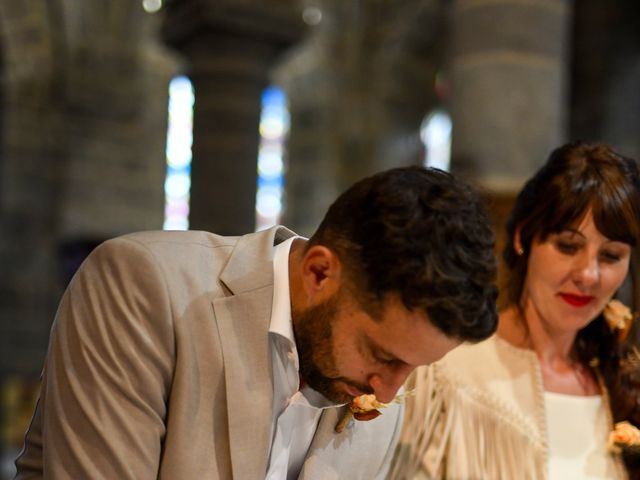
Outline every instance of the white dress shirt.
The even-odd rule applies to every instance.
[[[288,269],[291,244],[297,237],[291,237],[274,248],[274,291],[271,320],[269,334],[272,356],[274,388],[272,420],[271,425],[272,439],[266,480],[292,480],[298,477],[308,450],[311,443],[323,409],[338,407],[306,385],[299,392],[299,362],[291,316]]]

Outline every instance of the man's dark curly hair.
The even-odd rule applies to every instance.
[[[479,341],[491,335],[497,327],[494,238],[479,195],[469,186],[444,171],[420,167],[403,167],[385,171],[359,181],[339,197],[332,205],[307,246],[324,245],[335,252],[344,266],[350,291],[363,309],[378,319],[382,302],[388,294],[398,294],[407,309],[423,309],[431,322],[447,336],[465,341]]]

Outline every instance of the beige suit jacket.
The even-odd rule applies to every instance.
[[[283,227],[240,237],[221,237],[207,232],[149,232],[129,235],[105,242],[86,260],[66,291],[54,321],[38,405],[26,437],[25,448],[17,461],[18,479],[214,479],[263,480],[267,471],[273,388],[268,336],[273,292],[272,246],[293,235]],[[370,422],[359,422],[339,435],[333,429],[344,409],[328,409],[323,413],[300,475],[300,479],[367,479],[384,477],[399,431],[403,411],[396,406],[385,409],[384,415]]]

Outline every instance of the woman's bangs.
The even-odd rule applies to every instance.
[[[632,204],[632,199],[628,196],[613,195],[609,192],[604,192],[595,196],[591,203],[594,221],[596,228],[606,237],[611,240],[620,241],[630,244],[635,247],[639,232],[638,218],[635,215],[636,209]]]
[[[553,233],[558,233],[572,226],[578,225],[587,212],[593,199],[590,192],[583,191],[579,194],[562,196],[562,198],[549,198],[547,201],[548,208],[540,209],[544,216],[542,220],[541,236],[543,240]]]

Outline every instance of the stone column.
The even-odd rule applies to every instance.
[[[0,383],[5,373],[40,374],[50,326],[66,280],[91,247],[101,240],[127,231],[161,228],[163,215],[163,187],[165,171],[166,108],[167,84],[172,63],[154,42],[157,24],[138,4],[123,0],[106,2],[28,0],[24,2],[0,1],[0,25],[2,53],[2,158],[0,166]]]
[[[239,234],[252,231],[255,226],[255,208],[257,173],[257,157],[259,141],[259,125],[261,109],[261,93],[268,84],[268,65],[274,53],[269,45],[251,38],[220,32],[207,31],[201,34],[189,48],[188,53],[191,63],[189,71],[195,92],[192,151],[190,228],[214,231],[221,234]]]
[[[567,101],[566,86],[568,38],[572,3],[568,0],[457,0],[453,2],[452,19],[452,35],[451,74],[453,89],[451,110],[453,123],[452,170],[467,175],[473,180],[497,192],[512,192],[519,189],[522,183],[546,158],[550,150],[565,140]]]
[[[136,230],[156,230],[162,228],[164,204],[165,154],[167,123],[167,86],[176,69],[175,59],[159,47],[158,37],[159,23],[157,17],[147,14],[138,3],[116,0],[100,5],[84,2],[71,6],[65,11],[67,46],[67,67],[65,71],[65,102],[67,153],[62,197],[58,221],[59,236],[64,245],[91,244],[110,237]]]
[[[440,2],[431,0],[388,0],[377,2],[346,2],[342,0],[325,0],[317,3],[318,8],[307,10],[309,20],[315,18],[314,26],[302,45],[279,66],[277,74],[289,96],[291,127],[287,148],[289,157],[286,181],[286,197],[283,223],[308,236],[315,230],[332,201],[355,181],[380,170],[423,162],[423,147],[418,136],[421,120],[435,103],[435,93],[430,89],[441,57],[441,43],[445,37],[441,20],[444,9]]]
[[[2,55],[1,86],[3,91],[0,109],[2,115],[0,175],[0,301],[0,386],[8,376],[20,374],[36,379],[40,371],[47,343],[49,327],[60,293],[56,258],[55,215],[59,196],[60,170],[63,154],[59,139],[62,135],[61,117],[57,109],[59,102],[55,92],[60,80],[60,69],[56,62],[56,51],[60,38],[53,19],[57,15],[56,5],[34,0],[22,2],[0,1],[0,24]]]
[[[302,33],[302,19],[291,2],[245,2],[239,6],[233,2],[193,1],[169,3],[164,33],[165,40],[183,54],[187,61],[186,72],[193,82],[195,93],[191,178],[190,228],[229,235],[246,233],[255,229],[255,206],[261,92],[269,83],[270,68],[277,55],[299,38]]]
[[[489,211],[497,237],[497,250],[501,252],[504,241],[504,225],[516,195],[523,183],[546,159],[551,150],[565,141],[566,120],[568,107],[567,92],[568,47],[571,7],[570,0],[454,0],[452,12],[452,47],[450,61],[450,71],[452,84],[451,111],[453,125],[451,170],[482,186],[489,193]]]
[[[633,158],[640,158],[640,88],[640,44],[637,25],[640,18],[640,8],[637,3],[620,0],[601,2],[594,0],[583,0],[576,3],[573,35],[574,55],[572,65],[573,70],[571,132],[572,138],[603,141],[612,145],[622,153]],[[600,34],[594,35],[594,30]]]

